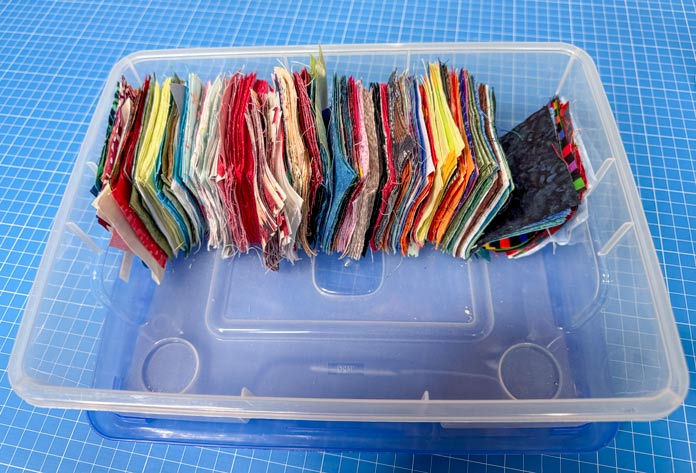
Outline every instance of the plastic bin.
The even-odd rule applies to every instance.
[[[506,132],[557,93],[570,101],[574,122],[597,180],[587,197],[589,217],[564,240],[518,262],[501,257],[463,261],[430,249],[414,260],[378,253],[352,263],[325,255],[282,266],[278,273],[267,273],[254,253],[228,261],[205,251],[170,262],[162,286],[155,286],[142,264],[133,265],[128,284],[117,278],[122,255],[107,248],[108,235],[96,222],[89,189],[100,152],[114,85],[121,75],[136,83],[153,71],[159,76],[195,72],[205,79],[242,68],[267,76],[280,62],[297,69],[318,49],[314,46],[180,50],[139,52],[122,59],[112,69],[79,154],[30,296],[8,370],[12,387],[32,405],[93,410],[92,419],[105,435],[258,445],[313,446],[311,433],[299,445],[280,434],[289,426],[351,429],[353,439],[369,438],[371,430],[400,425],[415,438],[435,432],[481,432],[499,429],[576,429],[584,423],[654,419],[668,414],[686,397],[688,374],[662,276],[622,143],[594,64],[585,52],[568,44],[518,43],[323,46],[328,71],[355,75],[366,80],[385,80],[394,69],[423,71],[423,61],[438,60],[473,71],[476,79],[493,85],[496,94],[499,132]],[[245,425],[259,435],[241,438]],[[283,428],[273,427],[276,420],[290,422]],[[451,449],[445,442],[427,447]],[[405,442],[409,449],[425,445]]]

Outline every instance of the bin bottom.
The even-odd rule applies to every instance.
[[[249,448],[271,448],[401,452],[462,454],[469,453],[493,454],[510,453],[578,453],[598,450],[612,440],[618,428],[618,423],[590,423],[576,426],[542,427],[509,427],[443,428],[440,424],[426,423],[391,423],[255,420],[242,423],[216,421],[137,417],[107,412],[89,411],[87,415],[94,429],[108,439],[174,443],[207,446]]]

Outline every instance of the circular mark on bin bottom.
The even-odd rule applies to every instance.
[[[155,392],[178,393],[186,391],[193,383],[198,375],[199,367],[199,357],[195,348],[189,341],[179,338],[173,337],[159,340],[152,348],[144,360],[142,371],[142,376],[145,387],[150,391]]]
[[[503,388],[510,397],[516,399],[553,399],[559,394],[561,386],[561,368],[553,355],[547,348],[531,343],[521,343],[512,346],[505,351],[501,357],[498,369],[498,375]]]

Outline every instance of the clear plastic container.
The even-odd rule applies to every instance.
[[[266,272],[255,253],[227,260],[206,251],[170,262],[162,286],[156,286],[141,263],[132,265],[128,284],[118,279],[122,254],[107,248],[108,235],[96,222],[89,189],[100,152],[114,85],[121,75],[136,83],[153,71],[159,76],[197,72],[204,79],[242,68],[267,77],[279,62],[296,69],[307,63],[316,46],[155,51],[132,54],[113,66],[80,152],[30,296],[9,367],[12,387],[32,405],[128,413],[139,416],[245,422],[251,419],[440,423],[442,428],[497,426],[547,426],[660,418],[678,406],[686,395],[688,374],[658,262],[621,140],[594,64],[587,54],[571,45],[538,43],[442,44],[323,46],[329,72],[352,74],[367,80],[385,80],[394,69],[422,72],[423,62],[438,59],[473,72],[477,80],[493,85],[496,94],[499,132],[507,131],[558,93],[570,101],[574,123],[597,179],[587,197],[589,217],[564,240],[517,262],[500,257],[462,261],[429,249],[413,260],[379,253],[351,263],[328,256],[304,258],[294,266],[284,263],[278,273]]]

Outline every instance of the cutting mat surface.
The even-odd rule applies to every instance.
[[[595,60],[619,126],[666,279],[692,377],[696,374],[694,351],[696,312],[696,266],[694,246],[696,226],[696,61],[695,57],[696,5],[692,2],[621,2],[607,7],[602,0],[566,3],[541,1],[518,3],[494,1],[482,6],[445,1],[423,2],[408,0],[380,2],[347,1],[331,6],[320,0],[285,2],[187,2],[179,7],[162,1],[126,0],[115,5],[104,2],[25,1],[0,4],[0,285],[0,471],[229,471],[246,473],[307,472],[375,473],[398,472],[518,472],[693,471],[692,460],[696,454],[696,390],[691,389],[684,405],[666,419],[648,423],[623,423],[614,442],[597,453],[579,455],[439,456],[218,449],[107,441],[92,431],[82,412],[33,408],[11,391],[5,369],[51,225],[109,68],[123,55],[142,49],[289,44],[438,41],[565,41],[584,48]]]

